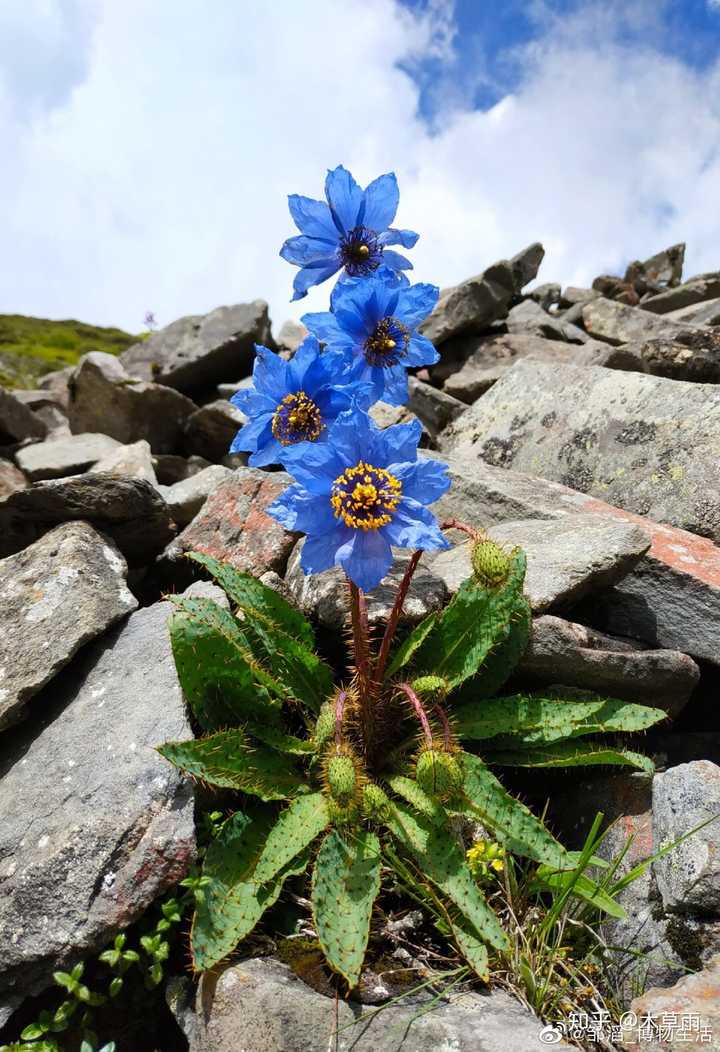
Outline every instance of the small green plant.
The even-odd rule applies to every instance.
[[[594,736],[641,731],[666,717],[662,710],[590,695],[576,701],[547,693],[493,696],[509,677],[527,641],[531,614],[523,592],[525,558],[519,548],[507,553],[473,531],[473,573],[444,610],[431,614],[394,647],[394,635],[417,558],[412,559],[382,640],[374,648],[369,639],[364,593],[350,584],[352,671],[346,683],[334,684],[331,670],[314,650],[312,627],[294,607],[255,579],[200,553],[190,555],[227,591],[234,613],[205,598],[176,598],[169,632],[184,694],[205,737],[166,744],[159,750],[170,762],[208,785],[239,790],[261,802],[227,818],[207,850],[192,929],[192,958],[197,970],[210,969],[235,949],[277,899],[287,878],[312,868],[311,899],[316,932],[329,965],[353,987],[359,978],[383,870],[420,874],[445,922],[448,936],[479,976],[489,975],[488,951],[508,953],[508,935],[476,879],[481,862],[490,874],[510,867],[512,855],[531,860],[545,888],[565,886],[610,913],[619,909],[577,870],[578,861],[528,808],[506,791],[491,769],[492,765],[533,767],[623,764],[649,773],[650,761],[610,739],[588,744]],[[456,832],[458,819],[482,825],[495,844],[467,857]],[[480,755],[462,746],[465,741],[482,750]]]

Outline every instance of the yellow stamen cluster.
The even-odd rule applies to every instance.
[[[466,860],[474,878],[479,881],[485,880],[494,874],[502,873],[504,869],[505,849],[494,841],[480,839],[466,853]]]
[[[336,518],[341,518],[346,525],[352,528],[364,530],[376,529],[390,523],[401,499],[402,487],[401,482],[384,469],[360,461],[357,465],[348,469],[334,481],[331,494],[331,502]]]
[[[317,441],[324,427],[318,407],[302,390],[285,396],[279,404],[273,417],[272,424],[272,436],[283,445],[290,445],[302,441]]]

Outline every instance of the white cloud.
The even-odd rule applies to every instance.
[[[288,191],[320,196],[325,169],[342,161],[364,182],[389,169],[397,170],[403,194],[399,221],[423,234],[413,254],[418,279],[450,284],[539,238],[549,251],[540,278],[575,283],[686,238],[690,271],[718,267],[720,199],[720,71],[698,74],[654,50],[626,50],[590,16],[573,20],[571,32],[551,31],[522,56],[523,83],[487,114],[455,108],[431,132],[419,117],[417,85],[405,71],[422,55],[449,56],[454,42],[447,0],[435,0],[425,18],[413,17],[393,0],[285,0],[249,5],[223,0],[34,0],[37,45],[46,59],[30,84],[0,50],[0,135],[6,148],[0,175],[0,310],[83,319],[138,329],[149,307],[163,324],[180,315],[257,297],[269,298],[276,324],[307,309],[324,309],[328,284],[290,309],[291,268],[276,256],[282,240],[293,232],[284,200]],[[19,15],[13,23],[18,46],[30,46]],[[27,0],[8,0],[10,10],[28,12]]]

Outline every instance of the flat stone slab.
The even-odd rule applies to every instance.
[[[650,546],[650,536],[638,526],[627,524],[611,519],[603,519],[591,514],[578,514],[552,524],[537,520],[511,521],[488,529],[489,536],[508,550],[520,545],[528,556],[525,591],[534,613],[541,613],[553,608],[570,606],[589,594],[613,586],[635,567]],[[432,572],[444,580],[450,593],[454,594],[471,573],[471,542],[468,541],[437,555],[432,561]]]
[[[85,520],[110,537],[129,561],[147,563],[168,543],[174,532],[168,507],[159,493],[148,481],[138,478],[118,477],[101,473],[89,473],[73,477],[37,482],[28,488],[12,494],[0,503],[0,556],[13,554],[32,543],[54,526],[73,520]]]
[[[137,607],[137,601],[126,586],[127,565],[114,544],[83,522],[73,522],[58,527],[21,552],[0,561],[0,729],[22,717],[27,703],[72,657],[80,648]]]
[[[142,439],[134,443],[118,447],[95,464],[91,469],[92,473],[103,473],[120,477],[143,478],[157,488],[158,484],[151,453],[151,447],[147,440]]]
[[[720,296],[720,273],[714,273],[695,278],[643,300],[642,306],[644,310],[663,315],[682,309],[704,303]]]
[[[630,306],[601,297],[585,305],[582,312],[583,321],[587,332],[591,335],[615,344],[622,344],[660,337],[683,340],[696,333],[702,334],[704,330],[689,323],[677,322],[640,307]],[[713,345],[718,337],[709,329],[704,331],[709,345]]]
[[[0,883],[0,941],[4,947],[0,967],[0,1002],[39,991],[50,983],[53,970],[66,967],[102,947],[114,935],[138,918],[158,895],[184,877],[195,852],[192,786],[154,750],[161,742],[192,737],[170,647],[167,625],[171,604],[161,603],[134,612],[128,621],[88,648],[53,684],[48,698],[40,701],[41,725],[26,725],[3,736],[0,755]]]
[[[539,1052],[548,1046],[541,1038],[542,1023],[505,991],[450,993],[446,1001],[421,997],[409,1003],[390,1005],[380,1010],[360,1005],[327,997],[310,988],[285,965],[271,958],[248,959],[215,975],[207,974],[202,978],[193,1002],[189,982],[176,987],[170,998],[170,1005],[189,1042],[189,1052],[326,1052],[330,1048],[343,1052],[482,1052]],[[571,1047],[560,1041],[553,1046],[564,1050]],[[337,1025],[337,1045],[333,1035]]]
[[[673,719],[683,710],[700,678],[700,671],[693,659],[679,651],[663,649],[650,649],[640,643],[607,635],[591,628],[549,614],[534,618],[529,644],[515,672],[526,683],[549,686],[556,684],[594,691],[601,695],[642,703],[664,709]]]
[[[613,503],[625,509],[715,539],[720,539],[720,472],[716,469],[720,442],[720,388],[595,367],[581,368],[567,365],[561,370],[542,362],[518,361],[505,376],[439,437],[440,446],[466,461],[468,473],[479,459],[498,466],[533,473]]]
[[[107,435],[99,433],[83,433],[50,440],[21,448],[15,455],[16,464],[32,481],[62,478],[83,472],[116,448],[120,443]]]
[[[218,383],[240,379],[251,372],[255,343],[273,345],[267,303],[257,300],[250,303],[219,307],[206,315],[184,317],[129,348],[120,355],[121,364],[134,376],[188,392],[210,388]]]

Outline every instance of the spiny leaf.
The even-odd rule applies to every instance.
[[[542,823],[521,803],[505,790],[499,781],[488,769],[480,758],[464,752],[462,757],[465,774],[464,791],[473,811],[492,832],[494,837],[510,851],[562,869],[569,866],[566,850],[555,839]]]
[[[251,721],[246,724],[246,730],[250,736],[278,752],[291,755],[304,756],[315,752],[315,743],[309,739],[301,739],[286,733],[274,726]]]
[[[269,881],[290,861],[307,846],[328,826],[330,821],[326,799],[322,793],[316,792],[298,798],[281,814],[269,834],[253,876],[254,880],[260,883]]]
[[[413,779],[400,775],[395,775],[387,779],[388,784],[398,795],[402,797],[417,811],[434,821],[442,821],[446,816],[441,804],[428,795]]]
[[[622,765],[634,767],[650,775],[654,773],[655,765],[648,757],[633,751],[580,742],[571,739],[547,746],[510,750],[487,751],[484,756],[488,763],[504,766],[513,766],[539,768],[599,765]]]
[[[454,727],[458,737],[473,740],[486,740],[502,736],[507,739],[501,747],[513,748],[518,745],[546,744],[587,734],[614,732],[630,732],[643,730],[668,717],[662,710],[619,700],[597,697],[574,701],[542,694],[517,694],[484,701],[480,704],[464,705],[454,711]]]
[[[433,628],[439,616],[439,612],[435,611],[431,613],[411,631],[397,650],[392,659],[387,670],[387,678],[391,678],[403,667],[408,664],[419,647]]]
[[[476,674],[465,682],[457,693],[453,695],[453,706],[458,707],[467,701],[492,697],[505,683],[515,669],[527,647],[532,625],[532,614],[529,602],[522,596],[518,598],[515,612],[509,624],[507,634],[489,653]]]
[[[337,830],[332,830],[322,842],[315,865],[312,884],[312,900],[314,923],[322,949],[331,967],[346,979],[350,988],[354,987],[359,979],[368,940],[372,907],[380,888],[381,861],[379,840],[373,832],[352,829],[343,835]]]
[[[452,933],[460,951],[478,976],[486,982],[489,978],[488,952],[485,944],[480,938],[471,925],[461,916],[452,921]]]
[[[285,799],[309,791],[307,784],[289,765],[287,760],[280,754],[266,749],[251,748],[243,731],[235,728],[200,739],[165,743],[157,749],[169,761],[189,774],[215,786],[238,789],[257,796],[266,801]]]
[[[402,805],[392,802],[387,825],[390,831],[403,847],[415,857],[422,871],[457,907],[466,919],[483,939],[499,950],[507,947],[507,938],[497,918],[486,902],[465,863],[464,855],[445,824],[435,823],[423,816],[414,814]]]

